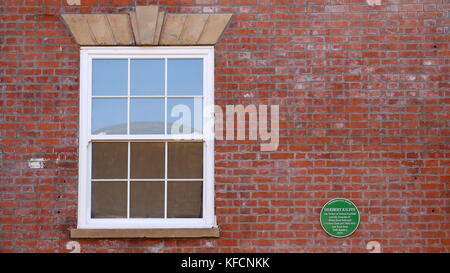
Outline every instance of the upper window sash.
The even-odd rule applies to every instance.
[[[200,141],[209,138],[213,138],[213,121],[214,117],[213,108],[213,84],[212,75],[214,71],[213,47],[159,47],[146,49],[144,48],[117,48],[120,50],[109,48],[82,48],[81,53],[81,63],[85,62],[84,81],[84,86],[87,96],[84,97],[86,107],[83,112],[87,115],[82,119],[83,130],[88,142],[95,140],[195,140]],[[168,94],[167,77],[168,77],[167,64],[170,59],[203,59],[203,93],[200,95],[172,95]],[[127,94],[118,96],[110,95],[92,95],[93,68],[92,65],[94,59],[119,59],[128,60],[128,73]],[[92,108],[93,100],[102,98],[120,98],[127,99],[127,133],[121,134],[95,134],[91,132],[92,124]],[[165,60],[164,84],[165,88],[163,95],[130,95],[130,60],[138,60],[140,59],[161,59]],[[158,134],[132,134],[130,130],[130,102],[132,98],[157,98],[164,99],[164,133]],[[170,117],[170,111],[168,104],[172,98],[186,98],[201,98],[201,120],[202,132],[197,132],[192,130],[190,134],[171,134],[168,124]],[[195,123],[194,113],[192,113],[191,125]]]

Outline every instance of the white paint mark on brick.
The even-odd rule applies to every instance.
[[[381,5],[381,0],[366,0],[367,4],[370,6]]]
[[[334,126],[336,128],[343,128],[344,126],[344,124],[342,123],[335,123]]]
[[[76,241],[70,241],[66,243],[66,249],[71,250],[70,253],[78,253],[82,252],[79,250],[81,250],[80,243]]]
[[[29,168],[36,169],[40,169],[44,168],[44,162],[47,161],[43,158],[33,158],[29,160],[28,163]]]
[[[206,13],[214,13],[214,11],[215,13],[214,8],[210,7],[203,7],[203,12]]]
[[[366,248],[371,253],[381,253],[381,244],[377,241],[371,241],[367,243]]]
[[[350,69],[349,73],[352,75],[360,75],[361,73],[361,69],[359,68],[353,68],[355,69]]]
[[[80,0],[66,0],[67,4],[70,5],[80,5]]]
[[[151,253],[158,253],[162,251],[160,250],[164,247],[164,243],[162,242],[159,243],[154,245],[148,248],[148,251]]]
[[[251,58],[251,54],[248,52],[241,52],[243,53],[239,53],[240,58],[243,59],[249,59]]]
[[[381,220],[380,216],[376,215],[371,215],[373,216],[369,216],[369,221],[370,223],[374,223],[378,224],[382,221]]]
[[[325,134],[325,130],[317,129],[316,129],[312,131],[312,133],[314,136],[321,137],[325,136],[326,132]]]
[[[417,79],[418,78],[414,75],[408,75],[407,77],[408,81],[416,81]]]
[[[209,248],[210,248],[214,247],[213,243],[211,241],[207,241],[204,243],[204,247]]]

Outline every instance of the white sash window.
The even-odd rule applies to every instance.
[[[214,133],[213,128],[214,78],[214,47],[81,47],[79,171],[78,228],[206,228],[215,226],[214,211]]]

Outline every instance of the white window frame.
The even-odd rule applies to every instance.
[[[78,193],[78,215],[77,228],[82,229],[123,229],[130,228],[137,229],[166,228],[209,228],[217,226],[214,211],[214,46],[184,46],[182,47],[81,47],[80,54],[80,96],[79,129],[79,170]],[[126,218],[91,219],[91,144],[93,140],[118,141],[181,141],[200,141],[204,142],[203,159],[203,181],[202,218]],[[173,135],[167,134],[167,129],[162,140],[160,135],[129,135],[125,136],[117,135],[91,135],[92,73],[92,59],[119,59],[128,58],[132,59],[159,58],[203,58],[203,135],[194,133],[190,135]],[[167,71],[167,62],[165,67]]]

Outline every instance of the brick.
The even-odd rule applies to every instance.
[[[169,1],[161,7],[144,37],[147,43],[215,45],[215,103],[219,105],[280,104],[280,142],[277,151],[261,152],[258,142],[215,140],[215,208],[221,237],[213,239],[120,239],[98,240],[78,239],[83,252],[367,252],[364,245],[371,240],[380,241],[382,252],[448,252],[450,248],[448,214],[448,185],[450,173],[448,93],[450,47],[448,37],[448,4],[438,1],[427,3],[402,3],[394,13],[383,0],[379,5],[348,1],[337,5],[328,1],[301,3],[283,0],[271,6],[253,0],[231,1],[204,0],[197,3],[190,1]],[[64,245],[69,241],[69,230],[77,227],[79,105],[79,45],[95,45],[97,38],[105,43],[142,45],[134,7],[155,1],[99,0],[82,1],[82,6],[70,6],[64,1],[6,1],[7,8],[3,10],[0,31],[3,43],[0,58],[1,99],[0,104],[0,208],[0,252],[68,252]],[[356,203],[361,213],[361,223],[356,232],[346,239],[335,239],[324,234],[318,219],[321,207],[333,197],[345,197]],[[43,169],[28,168],[31,157],[46,159]],[[103,14],[107,14],[112,36],[107,31]],[[100,20],[88,25],[87,15]]]

